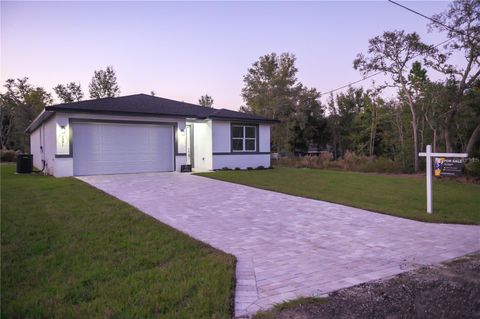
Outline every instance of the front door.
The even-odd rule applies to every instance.
[[[193,139],[193,132],[192,125],[187,125],[186,128],[186,164],[188,165],[192,165],[192,169],[194,165],[194,158]]]

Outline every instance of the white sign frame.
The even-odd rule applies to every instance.
[[[432,158],[441,157],[448,157],[467,158],[469,154],[465,153],[431,153],[431,145],[426,145],[426,152],[422,152],[417,155],[422,157],[426,157],[426,181],[427,203],[427,213],[431,214],[433,212],[432,203]]]

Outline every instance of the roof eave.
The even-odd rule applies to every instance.
[[[66,113],[80,113],[95,114],[118,115],[142,116],[168,117],[181,118],[190,117],[188,118],[204,119],[208,117],[204,116],[200,116],[192,114],[179,114],[157,113],[134,112],[124,111],[97,110],[87,109],[82,109],[68,108],[50,106],[50,107],[45,108],[49,111],[61,112]]]
[[[225,120],[232,121],[251,122],[262,123],[275,124],[280,123],[280,121],[273,119],[264,118],[254,119],[241,118],[233,117],[212,116],[210,116],[207,118],[214,120]]]
[[[45,122],[49,120],[49,119],[56,113],[52,111],[48,111],[46,107],[30,124],[24,131],[24,133],[31,133],[34,131]]]

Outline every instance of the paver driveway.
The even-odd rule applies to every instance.
[[[187,174],[169,173],[87,176],[80,179],[136,207],[157,219],[237,257],[237,279],[235,309],[236,316],[243,316],[271,306],[276,303],[302,296],[321,295],[337,289],[396,274],[424,264],[435,263],[480,250],[480,226],[470,226],[423,223],[370,212],[364,210],[272,192]]]

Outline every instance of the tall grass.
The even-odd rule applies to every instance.
[[[379,173],[404,173],[406,172],[400,163],[394,161],[383,157],[370,157],[347,152],[342,159],[332,160],[331,154],[325,153],[318,156],[290,157],[275,159],[272,163],[277,166],[281,166],[301,168],[337,169],[338,170]]]

